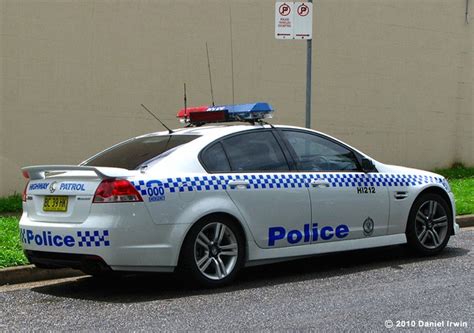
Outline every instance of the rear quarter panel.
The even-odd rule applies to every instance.
[[[246,238],[247,242],[254,242],[254,239],[245,220],[225,190],[220,185],[218,189],[206,187],[206,177],[211,178],[209,175],[204,176],[201,174],[188,174],[180,177],[170,177],[155,179],[150,175],[149,178],[134,179],[132,182],[141,195],[150,214],[154,223],[159,225],[174,224],[186,225],[185,232],[180,239],[174,239],[177,246],[181,247],[187,233],[196,222],[208,215],[215,213],[223,213],[231,215],[240,222]],[[154,193],[164,193],[157,201]],[[155,190],[159,186],[162,190]],[[215,185],[215,180],[211,182]],[[222,184],[226,183],[225,179]]]

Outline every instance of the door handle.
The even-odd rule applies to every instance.
[[[228,186],[230,186],[232,188],[248,188],[250,183],[249,182],[248,180],[231,180],[228,182]]]
[[[310,183],[312,187],[329,187],[330,185],[329,181],[328,181],[324,179],[312,179]]]

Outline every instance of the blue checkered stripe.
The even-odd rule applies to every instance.
[[[392,187],[403,186],[413,186],[431,183],[439,183],[444,186],[442,178],[438,177],[419,175],[391,174],[325,174],[315,178],[323,178],[329,181],[332,187],[348,187],[371,186],[375,187],[384,186]]]
[[[141,195],[147,195],[147,189],[145,185],[145,181],[141,180],[139,180],[138,183],[132,181],[132,184]]]
[[[227,189],[227,184],[229,180],[235,179],[239,179],[238,176],[226,175],[228,176],[208,176],[198,177],[168,178],[163,184],[165,189],[172,193],[177,192],[194,191],[192,190],[200,191],[219,190],[223,190]]]
[[[91,247],[110,246],[110,240],[108,239],[109,235],[109,230],[95,230],[93,231],[77,231],[78,243],[78,247]]]
[[[348,187],[371,186],[375,187],[386,186],[390,187],[403,186],[413,186],[431,183],[440,183],[446,188],[445,183],[442,178],[438,177],[419,175],[395,174],[372,174],[350,173],[331,173],[321,174],[317,173],[307,174],[303,173],[291,174],[262,174],[240,175],[231,174],[227,175],[184,177],[171,178],[160,180],[163,184],[164,189],[170,193],[183,192],[223,190],[232,189],[234,188],[227,185],[230,180],[248,180],[250,189],[268,189],[291,188],[298,188],[309,187],[311,179],[325,179],[329,181],[331,187]],[[147,194],[146,186],[144,181],[141,180],[133,183],[136,189],[143,195]]]

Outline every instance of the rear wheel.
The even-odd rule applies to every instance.
[[[215,287],[224,285],[234,280],[243,263],[244,253],[244,244],[240,229],[236,226],[234,222],[224,216],[214,215],[205,218],[192,227],[185,240],[181,254],[180,267],[184,277],[187,278],[191,277],[194,282],[202,286],[211,287]]]
[[[453,223],[451,213],[448,204],[439,194],[429,193],[423,195],[416,199],[411,209],[408,221],[406,233],[409,247],[417,253],[423,255],[431,255],[436,254],[443,250],[448,243],[452,230]]]

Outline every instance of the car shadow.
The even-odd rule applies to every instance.
[[[112,279],[100,279],[87,276],[74,281],[70,281],[33,288],[32,290],[39,293],[58,297],[114,303],[134,303],[158,300],[169,300],[196,295],[215,294],[270,286],[312,280],[316,280],[385,268],[397,270],[405,269],[404,265],[420,262],[434,261],[466,255],[470,250],[454,247],[447,247],[441,254],[431,257],[415,257],[403,246],[390,246],[381,248],[352,251],[316,256],[284,262],[245,268],[233,284],[225,287],[212,289],[194,288],[177,278],[175,274],[131,274]]]

